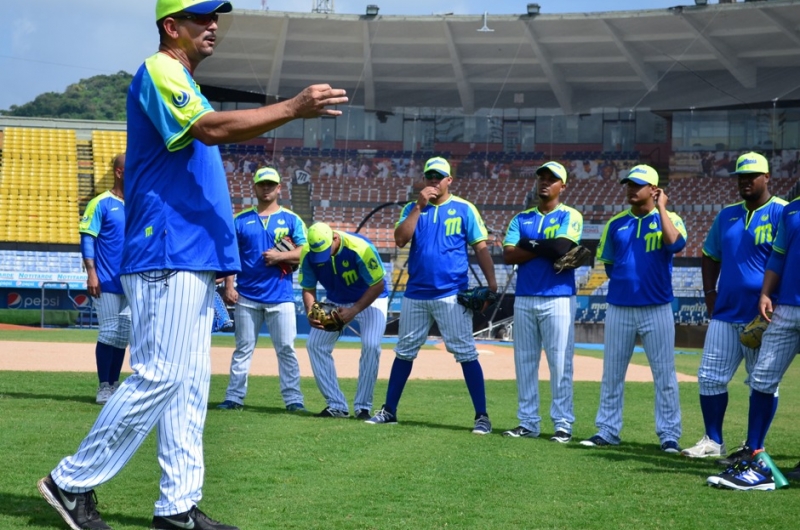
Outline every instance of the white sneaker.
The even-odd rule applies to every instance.
[[[114,388],[106,382],[100,384],[97,391],[96,399],[96,403],[102,405],[106,403],[114,392]]]
[[[725,444],[718,444],[705,435],[697,444],[692,447],[685,449],[680,453],[685,457],[695,458],[718,457],[727,455]]]

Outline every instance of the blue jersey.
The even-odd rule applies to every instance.
[[[680,234],[678,241],[669,248],[663,246],[661,217],[656,208],[642,217],[636,217],[629,209],[611,218],[604,228],[597,252],[597,259],[601,262],[612,266],[607,297],[608,303],[620,306],[635,306],[658,305],[669,303],[673,300],[672,280],[672,263],[673,255],[685,247],[687,235],[683,220],[673,212],[667,213]]]
[[[517,214],[510,222],[503,244],[507,246],[515,246],[521,238],[536,239],[546,239],[565,238],[579,245],[582,234],[583,216],[571,207],[560,204],[552,211],[543,215],[536,207]],[[576,294],[574,268],[557,274],[553,267],[553,261],[543,258],[535,258],[518,265],[516,296],[571,296]]]
[[[213,110],[188,71],[176,60],[162,53],[157,53],[146,60],[135,75],[128,91],[127,108],[127,142],[125,188],[126,210],[126,237],[122,260],[121,274],[163,269],[199,271],[217,271],[220,277],[240,271],[240,264],[233,227],[233,216],[226,178],[218,147],[206,145],[192,137],[189,130],[200,117]]]
[[[713,318],[730,323],[748,323],[755,317],[758,311],[758,300],[763,281],[764,272],[772,249],[773,241],[786,201],[773,196],[767,203],[750,213],[742,202],[727,206],[716,217],[704,243],[703,254],[721,264],[717,299],[715,304]]]
[[[800,269],[797,265],[800,261],[800,198],[796,198],[785,206],[778,228],[776,238],[773,245],[773,255],[777,253],[783,258],[780,262],[783,266],[779,268],[774,266],[774,261],[770,260],[768,268],[781,276],[780,285],[780,290],[777,300],[778,305],[785,305],[800,306]]]
[[[244,210],[235,216],[234,223],[239,250],[242,270],[237,276],[237,292],[247,298],[261,303],[272,304],[293,301],[292,274],[284,275],[279,266],[266,266],[262,254],[275,247],[276,243],[288,235],[298,247],[306,244],[306,228],[301,218],[294,213],[281,207],[278,211],[266,216],[261,216],[255,208]]]
[[[317,281],[325,288],[328,299],[337,304],[345,304],[357,302],[371,286],[383,281],[384,288],[379,298],[388,297],[388,287],[384,268],[376,247],[364,236],[336,231],[340,239],[339,249],[329,260],[315,265],[305,258],[310,249],[306,244],[301,253],[301,261],[299,282],[302,288],[311,290],[316,289]]]
[[[125,206],[123,200],[107,191],[92,199],[88,204],[79,225],[79,233],[87,234],[95,238],[95,255],[94,260],[101,291],[114,294],[123,294],[120,278],[120,266],[125,233]]]
[[[405,296],[412,299],[431,300],[446,297],[468,288],[468,246],[487,240],[488,234],[481,217],[474,205],[452,194],[443,204],[435,205],[429,202],[421,212],[411,242],[408,263],[408,279]],[[416,203],[411,201],[403,208],[398,225],[404,221]]]

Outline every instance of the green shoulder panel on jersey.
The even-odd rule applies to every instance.
[[[607,222],[601,235],[600,241],[597,250],[596,255],[596,259],[601,262],[605,264],[613,264],[613,260],[606,259],[602,257],[606,244],[608,233],[609,228],[614,221],[630,214],[630,210],[626,210],[615,215]]]
[[[95,237],[99,234],[99,230],[92,229],[92,224],[95,212],[101,200],[102,200],[110,196],[115,197],[111,192],[107,190],[90,200],[79,223],[79,233],[83,233],[91,235]]]
[[[488,239],[488,231],[485,226],[485,224],[477,208],[470,202],[460,197],[451,194],[451,198],[453,202],[457,202],[467,206],[475,218],[479,230],[481,235],[467,243],[471,246]]]
[[[688,241],[688,237],[685,225],[683,220],[677,213],[673,212],[668,212],[669,217],[679,232],[684,238],[684,239]]]
[[[583,223],[583,215],[575,209],[562,203],[558,205],[560,209],[568,212],[568,225],[566,233],[556,236],[565,238],[579,245],[582,237]]]
[[[368,284],[371,286],[384,280],[385,272],[380,256],[376,252],[374,247],[361,238],[339,232],[341,238],[345,247],[349,248],[356,253],[361,261],[363,262],[371,280]]]
[[[234,214],[234,219],[237,219],[238,217],[248,213],[252,212],[256,210],[255,207],[251,207],[241,211],[238,213]]]

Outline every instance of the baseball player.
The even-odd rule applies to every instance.
[[[579,244],[582,233],[583,219],[580,213],[560,202],[560,195],[566,188],[567,172],[560,163],[552,161],[546,163],[537,170],[539,206],[516,214],[510,222],[504,242],[504,259],[507,264],[518,265],[516,296],[514,306],[514,355],[518,394],[518,427],[504,432],[504,437],[538,437],[540,433],[538,378],[541,349],[545,350],[551,377],[552,402],[550,413],[555,429],[551,441],[567,444],[571,439],[574,420],[573,398],[574,317],[576,308],[574,268],[557,274],[553,267],[553,261]]]
[[[374,388],[377,378],[381,352],[381,339],[385,331],[388,305],[388,289],[383,265],[376,247],[364,236],[332,230],[326,223],[316,223],[309,228],[308,243],[301,251],[300,285],[303,289],[303,300],[307,314],[317,299],[316,287],[318,282],[325,288],[328,300],[336,304],[340,315],[346,324],[356,319],[360,325],[362,346],[354,405],[356,419],[369,420],[371,415]],[[327,407],[315,416],[321,417],[349,418],[348,402],[339,387],[332,352],[340,333],[325,331],[319,322],[308,317],[311,327],[307,347],[313,373],[319,389],[326,401]]]
[[[131,323],[130,308],[124,295],[119,275],[125,228],[124,177],[125,154],[119,154],[113,160],[114,183],[111,189],[97,196],[89,202],[79,225],[81,237],[81,252],[87,275],[87,292],[93,297],[98,316],[99,330],[95,353],[99,385],[95,399],[98,404],[105,404],[119,385],[119,379],[129,339]]]
[[[600,406],[596,418],[597,434],[580,443],[586,446],[604,446],[620,444],[625,375],[632,355],[637,334],[641,337],[654,379],[656,431],[663,451],[672,454],[680,453],[681,418],[678,386],[674,360],[674,345],[675,329],[672,307],[672,257],[685,247],[687,234],[680,216],[666,210],[668,196],[658,187],[659,179],[657,172],[648,165],[637,165],[621,181],[627,185],[627,198],[631,208],[611,218],[604,229],[597,252],[597,259],[604,263],[609,279],[608,306],[605,324],[604,356]]]
[[[296,325],[291,266],[298,265],[302,245],[306,242],[306,227],[299,216],[278,204],[281,187],[280,175],[274,168],[264,167],[254,173],[253,185],[258,204],[235,215],[234,224],[242,270],[236,277],[236,288],[233,275],[226,278],[223,298],[230,304],[235,304],[234,314],[236,347],[231,359],[230,376],[225,399],[217,408],[232,410],[242,408],[247,389],[248,375],[260,328],[265,321],[277,355],[281,393],[287,410],[293,412],[305,411],[303,395],[300,389],[300,371],[294,344],[296,336]],[[296,246],[293,250],[281,252],[275,246],[288,235]]]
[[[410,202],[403,208],[394,233],[397,246],[402,248],[411,241],[408,263],[408,281],[401,307],[398,343],[395,349],[396,357],[390,374],[385,405],[366,423],[377,424],[397,424],[397,406],[419,350],[424,343],[433,322],[437,323],[447,349],[461,366],[475,411],[474,433],[483,435],[491,432],[491,423],[487,414],[484,379],[472,332],[472,313],[457,304],[457,292],[468,288],[468,245],[472,247],[490,290],[496,293],[497,287],[492,260],[485,242],[489,236],[482,219],[473,204],[450,193],[449,189],[452,179],[449,163],[440,156],[427,160],[423,170],[426,186],[422,189],[416,202]]]
[[[126,228],[120,273],[123,289],[131,308],[131,365],[134,373],[125,379],[100,412],[95,423],[75,454],[65,457],[37,486],[42,495],[72,529],[110,530],[98,512],[94,488],[114,477],[127,463],[153,428],[157,426],[157,455],[161,471],[160,492],[151,526],[152,530],[237,530],[233,527],[213,520],[199,509],[205,472],[202,441],[210,379],[210,336],[215,276],[224,277],[240,270],[230,197],[218,145],[256,137],[293,119],[341,115],[329,106],[347,103],[344,91],[325,85],[309,86],[296,96],[273,105],[252,109],[216,113],[191,76],[202,59],[213,54],[218,26],[218,13],[232,11],[229,1],[185,0],[157,0],[155,12],[160,36],[159,52],[147,59],[134,76],[128,92],[125,196],[126,202]]]
[[[795,265],[800,258],[800,198],[796,198],[784,207],[766,269],[758,301],[758,312],[770,323],[764,333],[758,355],[749,377],[751,391],[749,409],[747,438],[743,448],[730,456],[732,466],[721,474],[707,478],[709,483],[738,490],[763,489],[775,489],[772,473],[764,472],[763,467],[751,465],[756,454],[763,451],[765,439],[774,416],[775,396],[780,382],[800,348],[800,271]]]
[[[726,456],[726,449],[722,434],[723,421],[728,403],[728,385],[744,358],[746,372],[750,375],[759,351],[740,344],[739,335],[744,328],[757,314],[758,301],[767,261],[771,253],[774,236],[786,201],[770,195],[768,187],[770,177],[767,159],[756,153],[745,153],[738,158],[735,172],[739,193],[743,201],[727,206],[717,215],[704,243],[702,265],[703,282],[707,309],[711,319],[706,335],[702,358],[698,373],[700,404],[705,426],[705,435],[695,446],[683,450],[682,455],[695,458]]]

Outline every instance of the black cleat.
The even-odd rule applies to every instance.
[[[368,409],[360,409],[355,416],[355,419],[360,420],[369,420],[372,416],[372,415]]]
[[[346,411],[330,408],[332,407],[327,407],[319,413],[315,414],[315,417],[328,418],[349,418],[349,413]]]
[[[167,516],[154,516],[152,521],[151,530],[183,530],[187,529],[200,530],[239,530],[239,528],[234,526],[224,524],[214,520],[209,517],[195,506],[187,512],[179,514]]]
[[[96,509],[97,499],[94,490],[83,493],[69,493],[58,487],[49,474],[40,480],[37,485],[39,491],[44,498],[59,514],[72,530],[113,530],[101,518]]]
[[[748,461],[752,461],[753,453],[753,449],[745,445],[738,450],[723,458],[716,460],[716,463],[721,466],[728,468],[732,467],[744,460]]]

